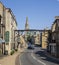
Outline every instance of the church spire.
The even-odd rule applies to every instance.
[[[29,29],[28,18],[27,16],[26,19],[25,28],[26,30]]]
[[[28,17],[26,17],[26,24],[28,24]]]

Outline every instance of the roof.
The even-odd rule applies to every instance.
[[[8,9],[10,13],[15,21],[15,22],[17,26],[17,22],[15,16],[10,8],[5,8]]]

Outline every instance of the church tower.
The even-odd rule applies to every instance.
[[[28,30],[29,29],[28,18],[27,16],[26,18],[25,29],[26,30]]]
[[[25,30],[29,30],[29,28],[28,17],[26,17],[25,29]],[[29,31],[25,31],[25,39],[27,42],[27,38],[29,34]]]

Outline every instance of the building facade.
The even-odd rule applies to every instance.
[[[37,30],[35,35],[34,33],[34,39],[35,43],[34,44],[36,45],[40,45],[40,32],[38,31]]]
[[[0,36],[2,37],[0,37],[3,41],[5,43],[4,46],[4,51],[5,49],[4,54],[7,50],[8,54],[10,54],[11,50],[14,49],[15,42],[14,41],[14,30],[18,29],[17,28],[17,23],[14,15],[11,9],[10,8],[6,8],[0,1]]]
[[[50,32],[51,36],[49,39],[51,39],[49,42],[49,46],[48,44],[49,50],[48,50],[51,54],[52,55],[56,57],[59,57],[59,16],[57,16],[56,15],[55,20],[52,25],[51,30],[51,34]]]
[[[25,29],[25,30],[29,30],[29,28],[28,17],[26,17]],[[27,38],[29,34],[29,31],[25,31],[25,41],[27,41]]]
[[[5,51],[5,44],[4,39],[5,27],[5,17],[6,13],[5,15],[5,9],[6,9],[2,3],[0,1],[0,50],[2,53],[3,55]],[[4,44],[3,45],[3,43],[4,43]]]
[[[42,49],[47,49],[48,41],[48,29],[46,32],[46,28],[44,32],[42,32],[42,39],[41,46],[42,44]]]
[[[15,46],[16,45],[14,40],[14,30],[16,30],[17,29],[17,23],[14,15],[10,8],[6,8],[6,24],[5,25],[7,25],[5,26],[6,30],[5,30],[5,34],[7,34],[6,37],[8,37],[6,38],[6,50],[8,50],[8,53],[10,54],[11,50],[14,49]],[[7,34],[7,31],[9,34]],[[8,40],[7,38],[9,38]],[[7,36],[7,35],[9,35]]]

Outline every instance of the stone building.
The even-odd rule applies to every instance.
[[[51,28],[51,34],[50,32],[51,35],[49,36],[52,36],[48,39],[50,39],[49,42],[48,48],[49,46],[48,50],[51,54],[52,55],[56,57],[59,57],[59,16],[56,16]]]
[[[43,49],[47,49],[48,41],[48,30],[46,28],[44,32],[42,32],[42,47]],[[46,30],[47,30],[47,31],[46,32]]]
[[[5,15],[5,9],[6,9],[4,5],[0,2],[0,49],[3,55],[5,51],[5,42],[4,38],[5,28],[5,17],[6,13]],[[2,41],[3,41],[3,42],[2,43]],[[4,43],[4,44],[3,45],[3,43]]]
[[[40,34],[37,30],[36,33],[34,36],[35,45],[40,45]]]
[[[5,26],[6,24],[5,29],[6,29],[5,32],[6,30],[5,34],[7,34],[6,37],[5,41],[6,39],[5,43],[6,41],[6,50],[8,50],[9,55],[12,49],[14,49],[16,44],[15,45],[14,36],[14,30],[18,29],[17,28],[17,23],[14,15],[11,9],[10,8],[6,8],[6,21]],[[8,35],[8,36],[7,37],[7,35]],[[8,40],[8,38],[9,38],[9,39]]]
[[[25,30],[29,29],[28,17],[26,17],[25,29]]]
[[[4,42],[4,44],[3,47],[1,46],[0,47],[2,47],[3,50],[3,55],[7,51],[9,55],[12,49],[14,49],[14,46],[15,44],[14,44],[15,42],[14,42],[14,30],[16,30],[17,29],[17,23],[15,17],[12,11],[10,8],[7,8],[0,2],[0,39],[2,39],[3,42]],[[1,41],[1,40],[0,41]],[[1,42],[0,43],[1,43]]]
[[[29,28],[28,17],[26,17],[25,29],[25,30],[29,30]],[[25,39],[27,42],[27,38],[29,34],[29,31],[25,31]]]

